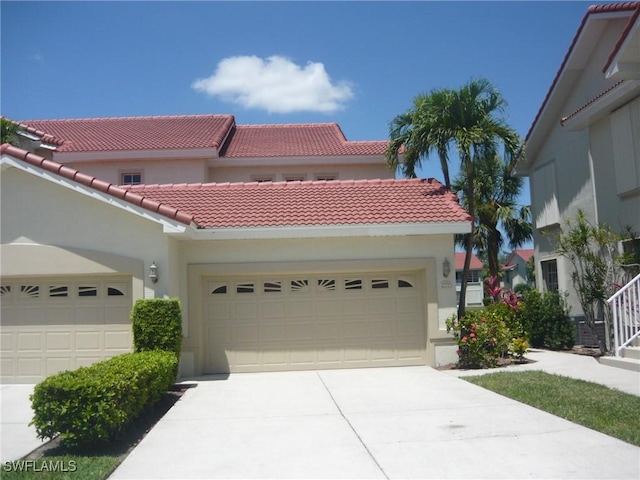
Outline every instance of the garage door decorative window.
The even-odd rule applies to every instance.
[[[298,293],[308,292],[309,290],[309,284],[308,280],[292,280],[290,284],[291,292]]]
[[[268,282],[268,281],[263,283],[263,291],[266,293],[278,293],[282,292],[282,282]]]
[[[331,279],[332,280],[324,279],[318,279],[317,283],[320,291],[335,291],[336,287],[336,283],[335,280]]]
[[[68,286],[66,285],[50,285],[49,288],[49,297],[57,298],[60,297],[67,297],[68,295]]]
[[[39,298],[39,286],[37,285],[22,285],[21,288],[20,293],[20,297],[23,298],[27,299],[32,298]]]

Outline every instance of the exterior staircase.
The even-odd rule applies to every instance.
[[[615,345],[613,357],[600,357],[600,363],[640,372],[640,273],[611,297],[608,302],[612,310]]]
[[[634,371],[640,372],[640,337],[636,337],[630,345],[622,347],[620,350],[620,355],[614,356],[604,356],[599,358],[600,364],[607,365]]]

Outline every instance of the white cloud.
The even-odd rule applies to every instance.
[[[224,59],[220,61],[214,74],[209,77],[197,80],[191,85],[195,90],[213,96],[218,96],[227,101],[252,109],[264,109],[271,113],[286,113],[306,111],[329,113],[342,109],[346,101],[353,97],[352,89],[347,82],[332,83],[322,63],[309,63],[305,66],[299,66],[283,56],[271,56],[265,59],[254,56],[237,56]]]

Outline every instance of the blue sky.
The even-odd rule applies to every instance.
[[[458,88],[472,78],[486,77],[499,89],[509,104],[504,117],[524,138],[590,2],[128,2],[1,2],[1,114],[16,120],[214,113],[234,114],[239,124],[322,122],[337,122],[349,140],[387,140],[389,121],[409,108],[414,95],[442,87]],[[442,178],[437,159],[426,161],[419,176]],[[528,190],[524,191],[521,202],[529,203]]]

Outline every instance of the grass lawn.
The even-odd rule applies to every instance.
[[[14,465],[11,471],[7,471],[8,465],[3,463],[2,479],[23,480],[39,479],[44,480],[77,480],[81,478],[89,480],[101,480],[111,473],[122,460],[117,455],[92,455],[88,456],[72,455],[52,455],[30,460],[23,460],[9,463]]]
[[[573,422],[617,438],[640,447],[640,397],[589,382],[536,371],[502,372],[472,377],[465,377],[464,379],[479,386],[553,414]]]
[[[115,441],[88,449],[78,450],[69,449],[55,440],[45,445],[23,459],[14,462],[4,463],[0,468],[0,477],[5,480],[102,480],[108,477],[153,426],[175,403],[183,392],[174,391],[163,394],[159,402],[154,405],[141,416]]]

